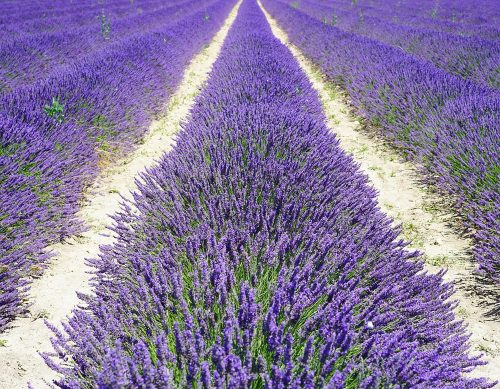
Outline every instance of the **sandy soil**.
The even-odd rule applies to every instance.
[[[266,11],[259,2],[271,26],[274,35],[289,48],[310,80],[323,105],[329,128],[335,133],[344,149],[360,164],[360,168],[367,174],[378,195],[379,206],[387,214],[392,217],[397,225],[401,225],[403,236],[412,242],[411,247],[417,249],[424,254],[427,270],[432,273],[447,268],[445,280],[455,284],[456,292],[454,296],[459,302],[456,312],[457,317],[465,321],[471,334],[471,348],[476,355],[482,353],[488,365],[479,367],[471,374],[500,381],[500,322],[487,318],[488,308],[482,306],[483,299],[474,293],[473,265],[467,252],[472,242],[456,233],[450,223],[453,216],[450,209],[442,209],[443,199],[434,197],[419,184],[415,168],[409,163],[401,161],[397,154],[380,140],[364,133],[359,120],[351,113],[345,94],[327,82],[316,66],[302,55],[299,49],[290,43],[286,34]]]
[[[27,317],[20,317],[13,324],[13,328],[0,336],[0,389],[23,388],[30,382],[37,388],[47,386],[44,381],[50,381],[56,377],[55,373],[48,368],[37,352],[41,351],[51,351],[50,339],[51,333],[44,323],[44,318],[53,323],[61,323],[79,302],[76,292],[91,293],[89,269],[85,259],[98,256],[100,244],[111,244],[114,240],[106,227],[112,224],[111,215],[120,210],[121,197],[130,198],[130,192],[136,188],[134,181],[139,173],[154,165],[161,155],[171,149],[175,141],[174,134],[178,131],[180,123],[186,119],[196,97],[205,84],[212,66],[218,55],[226,35],[236,16],[240,1],[231,12],[221,29],[207,47],[193,59],[185,71],[183,79],[178,89],[169,102],[163,118],[151,124],[150,130],[137,150],[124,160],[114,162],[111,168],[106,169],[89,191],[87,202],[82,208],[78,215],[89,227],[88,231],[63,243],[50,247],[56,254],[51,264],[42,277],[33,282],[30,293],[30,300],[33,304]]]

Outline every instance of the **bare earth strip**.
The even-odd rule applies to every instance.
[[[335,133],[343,148],[352,156],[369,178],[373,187],[377,190],[379,206],[387,214],[395,220],[395,224],[400,224],[405,238],[412,241],[411,247],[423,253],[426,261],[426,269],[431,272],[447,269],[445,280],[455,284],[456,292],[454,296],[459,302],[456,312],[457,317],[465,321],[471,334],[470,342],[476,355],[482,353],[489,365],[478,367],[472,375],[486,377],[500,381],[500,322],[486,318],[487,309],[480,306],[481,298],[471,292],[471,285],[474,281],[472,275],[474,268],[467,253],[472,241],[459,236],[448,224],[451,214],[446,214],[435,205],[441,202],[434,198],[419,185],[415,169],[410,163],[402,162],[398,156],[378,139],[372,138],[360,132],[361,123],[351,114],[345,95],[326,81],[316,66],[301,53],[299,49],[290,43],[286,34],[259,3],[276,37],[287,46],[309,78],[323,105],[328,127]]]
[[[121,197],[130,198],[130,192],[136,190],[135,179],[139,173],[154,165],[163,154],[171,149],[175,141],[174,134],[178,131],[180,123],[186,120],[196,97],[203,87],[213,64],[218,56],[223,42],[236,16],[241,0],[233,9],[222,27],[208,46],[194,58],[185,70],[182,82],[166,107],[163,119],[153,122],[142,144],[127,159],[115,162],[111,168],[107,169],[90,189],[86,205],[82,207],[78,216],[87,223],[89,230],[81,235],[66,242],[50,247],[56,254],[51,264],[42,277],[33,282],[30,293],[32,304],[28,317],[18,318],[13,324],[13,328],[0,337],[3,345],[0,349],[0,388],[26,388],[29,381],[37,388],[47,385],[43,383],[58,377],[47,367],[38,352],[51,350],[50,339],[51,333],[43,322],[45,318],[54,323],[59,323],[67,317],[79,302],[76,292],[90,293],[89,278],[90,269],[86,264],[86,258],[94,258],[99,254],[99,245],[112,243],[114,239],[106,228],[112,224],[111,215],[120,210]]]

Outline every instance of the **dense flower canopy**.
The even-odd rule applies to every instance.
[[[398,46],[390,46],[379,41],[345,31],[316,19],[280,0],[263,0],[263,3],[287,32],[291,41],[319,66],[330,80],[346,89],[352,102],[363,117],[369,120],[370,124],[380,129],[380,134],[400,149],[402,153],[418,163],[427,180],[455,199],[456,209],[476,238],[475,257],[484,272],[500,286],[500,212],[498,206],[500,202],[499,159],[500,124],[500,91],[463,79],[405,52]],[[437,45],[446,46],[446,41],[436,36]]]
[[[78,10],[70,9],[72,17],[59,15],[51,28],[63,28],[58,32],[22,35],[0,43],[0,60],[8,71],[0,75],[10,74],[22,64],[35,74],[40,78],[34,83],[20,76],[1,79],[0,85],[7,85],[7,92],[0,97],[0,332],[23,310],[21,303],[25,295],[28,277],[40,275],[46,265],[48,255],[43,248],[81,230],[81,226],[75,215],[83,198],[82,193],[98,172],[100,155],[130,150],[149,128],[150,121],[161,109],[180,81],[186,64],[211,38],[220,27],[233,4],[225,0],[205,0],[175,5],[159,10],[156,3],[156,17],[143,12],[139,18],[128,16],[113,24],[109,39],[105,39],[94,25],[82,27],[74,34],[66,32],[80,22],[73,17]],[[55,43],[55,47],[46,46],[47,40]],[[48,24],[53,19],[42,19]],[[60,43],[58,36],[65,38]]]
[[[117,243],[104,249],[100,258],[94,260],[96,295],[85,299],[88,307],[77,310],[61,332],[55,328],[54,353],[46,356],[48,363],[64,375],[60,387],[267,387],[271,388],[356,387],[488,387],[486,380],[465,378],[465,374],[481,361],[468,356],[467,334],[452,313],[451,287],[442,283],[441,275],[426,275],[416,253],[407,251],[386,216],[376,207],[375,194],[353,160],[342,151],[334,135],[327,130],[318,97],[289,51],[274,38],[262,12],[254,1],[244,0],[205,88],[171,151],[157,166],[141,177],[139,191],[116,219]]]

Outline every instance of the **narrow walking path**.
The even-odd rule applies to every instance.
[[[222,27],[208,46],[192,60],[186,69],[180,85],[166,107],[165,116],[160,120],[153,122],[142,144],[126,159],[113,162],[101,175],[88,192],[87,204],[83,206],[78,215],[89,227],[88,231],[63,243],[49,247],[55,254],[49,267],[41,278],[34,281],[30,291],[30,300],[33,304],[28,316],[16,319],[12,329],[0,336],[0,389],[26,388],[29,381],[38,389],[56,377],[55,373],[47,367],[38,353],[40,351],[51,351],[50,339],[51,333],[45,324],[44,319],[56,324],[64,320],[79,302],[76,292],[87,293],[91,292],[89,281],[91,268],[87,266],[86,259],[97,257],[100,245],[113,243],[114,239],[106,228],[113,223],[111,215],[119,211],[122,198],[131,198],[131,191],[135,190],[136,186],[134,181],[140,172],[154,165],[163,154],[171,149],[175,141],[174,137],[182,121],[186,120],[197,96],[203,87],[213,64],[218,56],[225,38],[231,25],[235,19],[241,0],[233,9]]]
[[[373,186],[378,192],[379,207],[394,220],[396,224],[401,224],[404,238],[412,241],[410,247],[418,250],[424,254],[428,272],[437,272],[442,269],[447,270],[444,280],[455,283],[456,291],[454,298],[460,301],[455,311],[458,319],[465,320],[471,333],[471,348],[475,354],[482,353],[488,364],[477,368],[472,374],[476,376],[483,376],[500,381],[500,322],[488,319],[486,315],[488,309],[480,306],[480,298],[469,291],[473,281],[473,266],[467,254],[472,242],[468,239],[459,236],[446,221],[453,215],[443,212],[439,207],[440,201],[434,198],[419,185],[415,169],[410,163],[402,162],[395,152],[380,141],[361,132],[361,123],[350,113],[350,109],[342,92],[327,82],[315,65],[301,54],[300,50],[289,42],[287,35],[259,2],[260,7],[264,12],[274,34],[282,43],[288,47],[310,80],[323,105],[328,127],[335,133],[343,148],[359,163],[361,168],[368,176]]]

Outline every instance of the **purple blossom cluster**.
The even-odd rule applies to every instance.
[[[54,353],[45,355],[48,365],[65,376],[57,383],[61,388],[100,387],[167,388],[171,387],[362,388],[397,387],[479,388],[492,386],[486,380],[467,378],[463,375],[482,362],[468,353],[467,335],[462,324],[454,319],[451,286],[443,283],[440,275],[425,274],[417,253],[408,252],[387,218],[376,206],[375,193],[354,161],[342,151],[334,135],[326,128],[321,105],[308,80],[287,48],[274,38],[262,12],[254,0],[244,0],[205,88],[172,151],[163,157],[158,166],[142,175],[133,205],[126,203],[115,221],[116,244],[104,247],[100,258],[93,260],[95,295],[84,297],[85,307],[77,309],[61,331],[54,327]]]
[[[474,254],[482,270],[500,284],[500,210],[499,152],[500,132],[500,93],[452,75],[426,61],[422,61],[397,49],[365,37],[346,32],[311,17],[280,0],[264,0],[264,5],[288,33],[290,38],[313,62],[317,64],[331,81],[345,89],[359,114],[380,130],[381,134],[401,150],[402,154],[417,162],[428,182],[453,196],[456,210],[463,218],[465,225],[472,231],[476,241]]]
[[[34,84],[18,88],[0,98],[0,331],[25,307],[21,303],[27,289],[28,277],[41,275],[49,255],[43,251],[47,246],[81,230],[81,224],[75,216],[83,196],[82,191],[96,177],[101,156],[129,151],[146,131],[153,116],[158,114],[180,81],[185,65],[210,39],[220,27],[234,2],[223,0],[200,1],[192,11],[179,18],[163,14],[164,24],[134,35],[92,52]]]
[[[340,7],[330,2],[324,2],[326,5],[318,4],[318,0],[301,0],[298,4],[300,10],[327,24],[333,25],[340,29],[371,38],[402,50],[414,56],[429,61],[448,72],[476,82],[486,87],[500,89],[500,72],[498,68],[500,61],[500,45],[498,40],[489,40],[478,37],[467,37],[446,32],[438,32],[421,27],[417,28],[403,24],[406,19],[405,15],[399,15],[396,23],[384,17],[386,10],[371,9],[370,15],[365,15],[366,9],[360,4]]]

